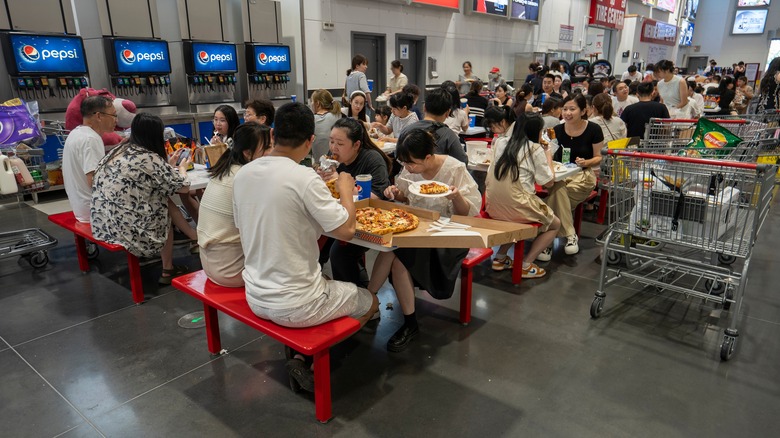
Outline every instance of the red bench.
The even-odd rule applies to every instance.
[[[580,235],[580,231],[583,215],[584,208],[584,204],[594,199],[598,196],[598,191],[593,190],[587,198],[581,203],[576,206],[574,211],[573,224],[575,231],[578,237]]]
[[[292,328],[284,327],[258,317],[252,312],[247,303],[244,288],[230,288],[219,286],[209,280],[203,270],[176,277],[172,282],[174,287],[192,296],[202,302],[204,306],[208,351],[217,356],[221,351],[221,345],[217,310],[269,336],[303,354],[314,356],[315,410],[316,418],[321,422],[327,422],[332,417],[330,375],[330,362],[329,351],[330,347],[340,342],[359,330],[360,324],[355,318],[345,317],[316,326],[307,328]]]
[[[95,239],[92,233],[90,224],[78,221],[75,217],[72,211],[47,216],[50,221],[70,231],[74,234],[79,267],[83,273],[89,272],[89,258],[86,245],[86,239],[101,247],[113,252],[126,252],[133,301],[138,305],[144,301],[143,285],[140,270],[140,266],[138,258],[129,252],[127,252],[123,246],[105,242]]]

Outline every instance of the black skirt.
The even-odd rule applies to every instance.
[[[455,285],[459,275],[462,263],[468,253],[469,249],[453,248],[399,248],[394,251],[396,257],[400,260],[410,273],[416,286],[428,292],[433,297],[441,300],[450,298],[453,294]]]

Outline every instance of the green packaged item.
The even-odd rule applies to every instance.
[[[701,117],[698,121],[689,147],[699,151],[700,155],[704,158],[711,158],[722,157],[729,154],[732,149],[742,142],[742,139],[734,134],[726,128],[710,120]]]

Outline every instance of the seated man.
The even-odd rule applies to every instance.
[[[548,73],[543,77],[542,86],[542,93],[539,94],[533,102],[532,106],[536,108],[541,108],[545,100],[550,97],[554,97],[563,100],[563,96],[561,94],[554,92],[554,85],[555,75]]]
[[[424,106],[424,119],[406,126],[401,132],[398,139],[399,144],[403,142],[405,133],[409,132],[415,129],[423,129],[432,133],[436,141],[437,146],[436,150],[436,154],[449,155],[464,163],[469,162],[464,148],[457,134],[444,123],[452,107],[452,99],[449,92],[440,88],[436,89],[426,92]]]
[[[69,133],[63,149],[62,168],[64,186],[73,212],[76,219],[82,222],[90,223],[90,209],[92,194],[92,184],[95,171],[99,162],[105,155],[105,149],[101,134],[113,131],[116,124],[117,114],[111,99],[101,96],[93,96],[83,100],[80,107],[80,111],[83,118],[82,125],[75,128]]]
[[[354,178],[345,171],[338,175],[337,187],[342,199],[334,199],[325,183],[312,169],[298,164],[310,154],[314,136],[314,119],[312,111],[301,103],[288,103],[277,109],[274,121],[274,150],[269,154],[243,166],[235,176],[233,199],[235,223],[240,233],[245,262],[244,278],[247,300],[252,311],[260,317],[288,327],[305,327],[314,326],[344,316],[351,316],[364,325],[378,309],[378,297],[354,284],[324,279],[318,262],[318,239],[323,232],[330,232],[337,240],[352,240],[356,226],[354,201],[351,195],[355,184]],[[314,391],[313,371],[305,365],[303,356],[297,355],[287,363],[288,372],[305,390]]]

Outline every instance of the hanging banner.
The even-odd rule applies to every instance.
[[[620,30],[623,28],[627,0],[591,0],[589,25],[594,26]]]
[[[574,26],[567,25],[561,24],[560,26],[558,48],[560,50],[570,50],[572,49],[574,34]]]
[[[673,46],[677,43],[677,27],[669,23],[656,21],[651,19],[645,18],[642,24],[642,29],[640,37],[640,41],[645,42]]]

